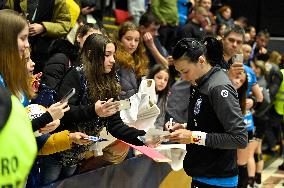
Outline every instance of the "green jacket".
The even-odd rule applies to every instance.
[[[166,23],[166,24],[174,26],[178,25],[179,20],[178,16],[177,1],[178,0],[152,0],[151,5],[153,13],[159,18],[162,23]]]
[[[65,0],[55,0],[54,3],[54,8],[52,18],[50,22],[45,21],[41,22],[44,26],[46,30],[46,32],[42,34],[42,36],[53,37],[51,38],[65,37],[68,33],[71,27],[71,16]],[[23,13],[27,12],[27,0],[20,0],[20,6]],[[14,0],[7,0],[6,4],[6,8],[7,7],[14,10]]]

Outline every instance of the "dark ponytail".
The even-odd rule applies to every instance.
[[[223,46],[221,42],[215,38],[213,37],[206,37],[203,41],[203,43],[206,47],[206,53],[205,55],[207,60],[212,66],[219,65],[221,66],[223,61]]]
[[[213,66],[222,64],[223,56],[223,48],[222,43],[217,40],[216,38],[211,37],[207,37],[201,42],[200,42],[193,38],[184,38],[179,41],[175,46],[172,55],[174,60],[176,60],[182,58],[187,58],[193,63],[197,63],[198,59],[201,55],[205,56],[209,64]]]

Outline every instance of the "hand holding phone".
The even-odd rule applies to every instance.
[[[108,141],[109,140],[104,138],[93,136],[90,136],[83,138],[84,139],[96,142]]]
[[[243,61],[243,54],[237,54],[233,57],[232,58],[232,63],[228,71],[228,75],[230,79],[231,80],[235,78],[244,72]]]
[[[73,132],[75,133],[70,133],[69,136],[70,140],[74,143],[81,145],[84,144],[88,144],[92,142],[92,141],[85,139],[86,138],[89,136],[85,134],[80,132]]]
[[[119,109],[119,101],[113,101],[113,98],[109,99],[107,101],[103,101],[99,100],[95,103],[95,108],[96,114],[100,117],[108,117],[114,115]]]
[[[61,119],[64,115],[64,113],[69,110],[70,110],[70,108],[66,102],[64,103],[58,102],[56,103],[51,105],[47,110],[51,116],[53,120]]]
[[[69,99],[74,95],[76,90],[74,89],[76,88],[72,88],[72,89],[68,91],[66,95],[62,98],[60,102],[62,103],[67,102],[68,102]]]
[[[236,54],[232,59],[233,63],[238,62],[239,63],[243,63],[243,54]]]

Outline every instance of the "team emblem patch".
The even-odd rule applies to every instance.
[[[200,114],[199,113],[200,111],[200,107],[202,102],[202,98],[199,98],[196,102],[194,109],[194,115]]]
[[[222,90],[221,92],[221,96],[224,97],[228,97],[228,91],[226,90]]]

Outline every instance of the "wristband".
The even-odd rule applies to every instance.
[[[199,131],[192,131],[191,142],[191,143],[199,145],[201,145],[205,146],[206,135],[207,133]]]

